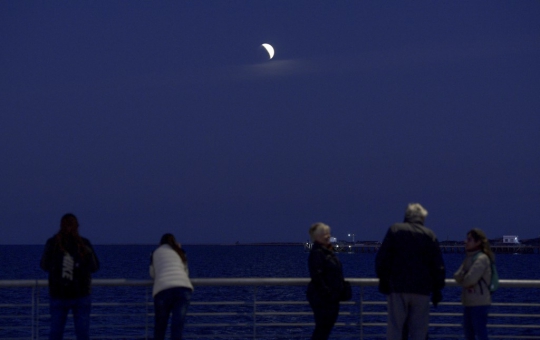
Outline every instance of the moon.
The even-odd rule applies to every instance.
[[[272,59],[274,55],[274,49],[270,44],[264,43],[261,45],[265,48],[269,55],[269,59]]]

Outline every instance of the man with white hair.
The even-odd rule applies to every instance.
[[[445,268],[438,241],[433,231],[423,225],[428,212],[419,203],[410,203],[406,209],[404,222],[392,225],[388,230],[376,257],[376,273],[379,279],[379,290],[387,295],[388,309],[387,340],[396,340],[407,339],[409,335],[411,340],[426,340],[428,331],[430,294],[432,294],[431,300],[436,307],[442,298],[441,291],[445,283]]]

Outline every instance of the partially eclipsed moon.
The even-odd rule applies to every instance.
[[[267,50],[267,51],[269,55],[269,59],[272,59],[274,55],[274,48],[269,44],[265,43],[261,45]]]

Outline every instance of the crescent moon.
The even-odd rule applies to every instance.
[[[269,55],[269,59],[272,59],[274,55],[274,48],[269,44],[265,43],[261,45],[265,48]]]

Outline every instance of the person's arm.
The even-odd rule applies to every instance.
[[[475,285],[482,277],[486,269],[490,265],[489,258],[484,254],[480,254],[476,260],[475,259],[468,271],[463,275],[463,280],[459,283],[464,287],[470,287]]]
[[[391,229],[388,230],[378,251],[377,252],[375,262],[375,268],[376,274],[379,279],[387,279],[389,275],[389,272],[392,260],[392,247],[393,239]]]
[[[189,277],[189,268],[187,263],[183,263],[182,261],[183,266],[187,276]]]
[[[439,291],[443,289],[445,285],[445,280],[446,272],[441,250],[440,249],[438,240],[435,238],[433,245],[432,264],[431,273],[433,281],[433,288],[432,288],[434,292]]]
[[[42,255],[40,263],[40,267],[47,272],[51,270],[51,267],[53,247],[50,241],[51,240],[47,241]]]
[[[457,283],[460,284],[464,281],[463,280],[465,274],[464,269],[464,265],[462,264],[454,274],[454,278]]]
[[[85,240],[87,249],[89,252],[89,268],[91,273],[93,273],[100,269],[100,264],[96,254],[89,240]]]
[[[323,295],[327,296],[331,295],[331,289],[327,285],[323,277],[325,257],[321,251],[311,251],[309,256],[308,263],[309,270],[312,281],[317,290]]]
[[[150,257],[149,273],[150,277],[154,279],[155,277],[155,269],[153,265],[153,252]]]
[[[151,278],[155,278],[155,270],[152,264],[149,267],[149,274]]]
[[[394,240],[393,234],[390,227],[389,228],[381,245],[377,253],[375,261],[375,268],[376,274],[379,279],[378,290],[382,293],[387,295],[391,293],[390,280],[390,273],[393,260],[394,248],[393,244]]]

